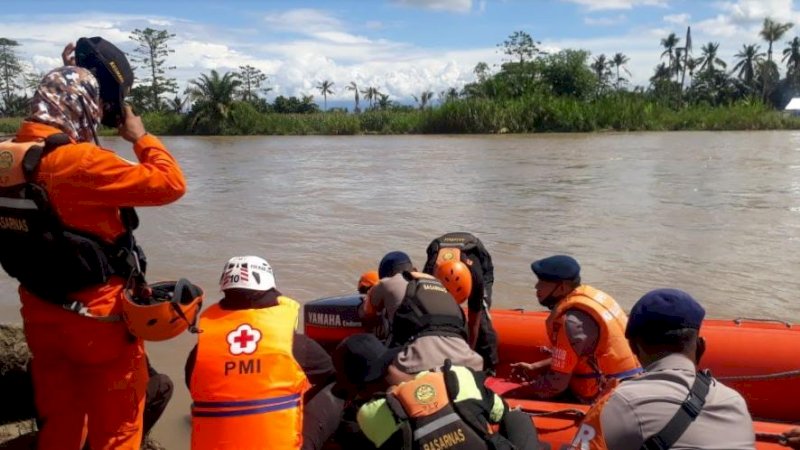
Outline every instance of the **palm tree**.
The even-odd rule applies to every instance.
[[[324,100],[324,109],[327,110],[327,95],[335,93],[332,89],[332,87],[335,83],[328,80],[324,80],[315,87],[320,91],[323,96]]]
[[[360,100],[359,90],[357,85],[356,82],[352,81],[347,87],[346,85],[346,90],[353,91],[354,93],[355,105],[354,112],[359,114],[360,110],[359,106]]]
[[[412,95],[412,96],[419,106],[420,111],[421,110],[425,109],[428,103],[433,97],[434,93],[430,90],[426,90],[421,93],[419,97]]]
[[[190,81],[186,93],[193,102],[191,114],[192,114],[191,127],[195,128],[203,124],[202,130],[213,133],[221,130],[229,114],[230,107],[234,100],[234,96],[241,83],[235,73],[227,72],[222,76],[215,70],[211,70],[209,75],[203,74],[198,78]]]
[[[177,93],[173,99],[167,101],[167,105],[169,109],[173,112],[177,114],[181,114],[186,103],[188,99],[188,97],[181,98]]]
[[[776,22],[769,18],[765,18],[763,24],[762,29],[759,34],[763,39],[769,43],[767,54],[767,59],[770,63],[772,60],[772,55],[773,43],[781,38],[793,25],[791,22],[783,23]]]
[[[622,80],[627,81],[620,76],[620,68],[624,69],[624,72],[631,76],[630,71],[625,66],[629,61],[628,57],[622,53],[617,52],[611,60],[611,64],[616,67],[616,80],[615,87],[618,91]]]
[[[756,44],[746,45],[743,44],[742,48],[734,57],[738,59],[738,63],[733,67],[732,72],[737,73],[737,77],[744,82],[747,87],[751,88],[753,87],[757,68],[762,61],[765,54],[759,51],[760,50],[760,46]]]
[[[367,101],[369,101],[370,107],[371,108],[373,107],[374,101],[378,99],[381,94],[377,88],[371,86],[366,89],[361,91]]]
[[[650,82],[655,85],[663,81],[667,81],[671,80],[671,70],[665,63],[661,63],[655,68],[654,75],[650,78]]]
[[[674,51],[680,41],[680,39],[674,33],[670,33],[670,35],[666,38],[661,39],[661,44],[666,50],[661,54],[661,58],[668,54],[668,67],[674,67]]]
[[[800,75],[800,37],[795,37],[792,41],[788,42],[789,47],[785,48],[783,51],[783,55],[782,62],[785,62],[787,66],[787,78],[790,74],[795,76]]]
[[[599,89],[602,90],[607,84],[608,77],[611,75],[610,68],[611,63],[604,54],[600,54],[600,55],[594,58],[594,62],[590,66],[594,72],[597,77],[598,81]]]
[[[721,59],[717,55],[720,43],[710,42],[701,48],[701,53],[702,51],[700,70],[712,73],[717,71],[715,65],[718,65],[724,68],[728,65]]]

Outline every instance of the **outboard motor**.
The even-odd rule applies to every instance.
[[[304,326],[305,334],[322,345],[330,353],[342,340],[351,335],[359,333],[366,332],[359,317],[358,310],[362,300],[360,294],[353,294],[344,296],[325,298],[309,302],[304,305]]]

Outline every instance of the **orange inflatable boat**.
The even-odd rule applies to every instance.
[[[740,392],[746,400],[753,416],[757,419],[756,430],[759,437],[758,449],[786,448],[777,443],[777,434],[790,428],[790,423],[800,422],[800,408],[796,405],[800,396],[800,326],[782,322],[747,319],[725,320],[705,320],[700,334],[707,340],[707,351],[700,366],[710,369],[715,377]],[[509,364],[518,361],[535,362],[548,356],[538,348],[548,344],[545,328],[547,312],[514,310],[492,310],[492,320],[498,335],[500,363],[497,378],[489,382],[499,393],[510,389],[511,382],[503,378],[509,374]],[[305,333],[330,350],[347,336],[364,331],[356,311],[361,300],[358,295],[322,299],[307,303],[304,308]],[[511,406],[519,406],[531,414],[541,438],[554,449],[567,448],[587,407],[583,405],[517,399],[505,397]]]

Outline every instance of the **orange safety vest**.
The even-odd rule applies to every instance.
[[[489,448],[485,439],[492,435],[488,424],[481,425],[477,419],[468,422],[458,406],[448,393],[448,385],[444,372],[429,372],[415,379],[390,388],[387,392],[386,402],[403,431],[405,448],[416,450],[441,449],[464,450],[485,450]],[[457,387],[452,386],[453,393],[457,393]]]
[[[603,433],[601,419],[602,410],[611,396],[612,392],[608,392],[596,401],[586,414],[569,448],[576,450],[608,450]]]
[[[593,354],[581,359],[573,372],[570,382],[571,391],[584,400],[591,400],[598,396],[604,389],[610,380],[627,378],[642,372],[640,364],[630,348],[625,335],[627,320],[626,314],[614,299],[605,293],[587,285],[581,285],[558,303],[546,321],[547,331],[552,344],[555,345],[559,329],[564,326],[565,314],[569,309],[577,309],[590,315],[599,326],[600,334]]]
[[[277,306],[258,309],[224,310],[216,303],[203,312],[200,319],[196,361],[190,384],[192,400],[192,450],[264,450],[300,450],[302,443],[302,396],[309,386],[306,376],[292,354],[293,337],[298,318],[299,304],[290,298],[279,296]]]

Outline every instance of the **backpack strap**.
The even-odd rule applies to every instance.
[[[51,152],[64,145],[71,143],[69,136],[64,133],[58,133],[48,136],[45,140],[43,146],[37,145],[30,148],[26,153],[22,162],[22,167],[25,177],[28,182],[32,182],[36,171],[41,163],[42,158]]]
[[[386,393],[385,400],[387,405],[398,423],[402,436],[403,446],[402,450],[413,450],[414,439],[413,438],[413,431],[407,413],[395,395],[391,393]]]
[[[666,425],[656,434],[647,439],[643,444],[640,450],[669,450],[685,432],[701,412],[706,400],[712,381],[710,374],[706,371],[699,371],[687,397],[681,405],[679,409]]]

